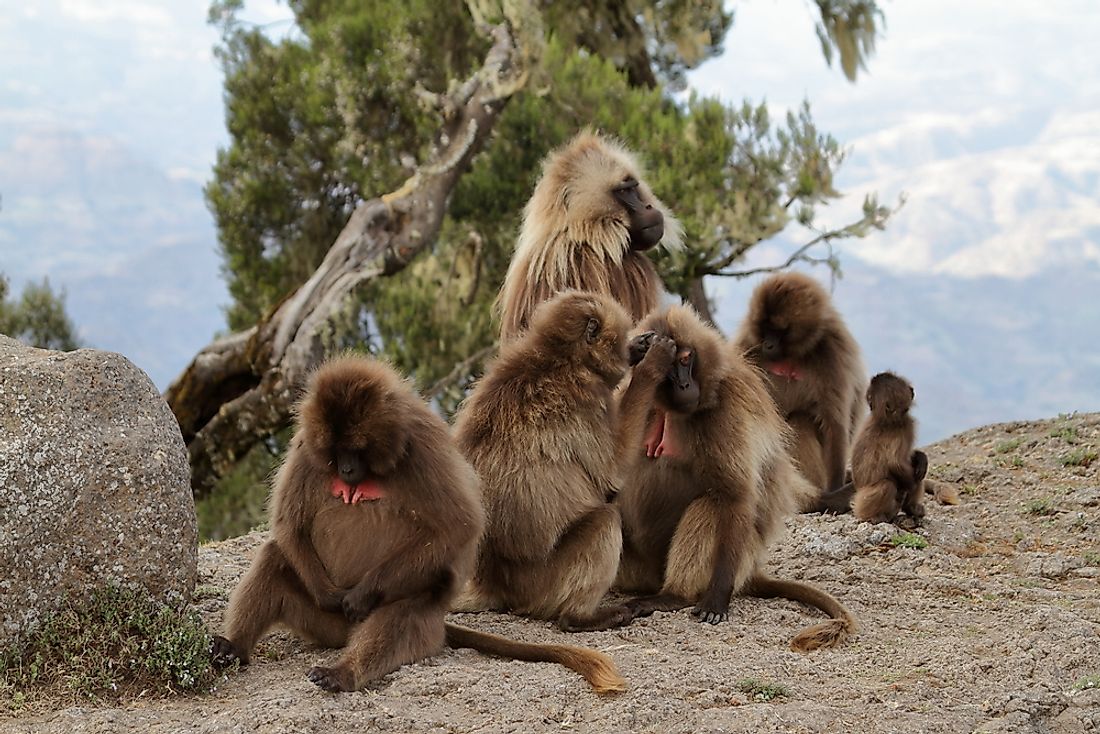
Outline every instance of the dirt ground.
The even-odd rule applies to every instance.
[[[252,667],[225,678],[212,694],[196,698],[138,699],[112,707],[87,706],[0,719],[3,732],[565,732],[1016,732],[1100,732],[1100,459],[1100,414],[982,427],[928,447],[933,477],[955,484],[963,496],[960,507],[931,505],[920,534],[927,542],[925,549],[893,545],[897,527],[859,523],[849,516],[800,515],[773,552],[773,571],[813,582],[838,595],[861,619],[862,632],[839,648],[802,655],[787,649],[789,637],[821,616],[796,604],[779,600],[734,599],[730,621],[715,627],[694,622],[687,612],[659,614],[620,631],[567,636],[569,640],[611,653],[630,685],[626,693],[599,697],[575,674],[558,666],[491,659],[469,650],[448,651],[429,661],[405,667],[361,693],[332,695],[320,691],[304,677],[310,665],[334,659],[335,652],[314,649],[281,632],[265,638]],[[200,583],[196,603],[212,627],[219,625],[228,594],[264,536],[252,535],[200,548]],[[561,641],[565,636],[546,624],[486,613],[454,616],[463,624],[528,640]],[[785,687],[785,696],[753,695],[746,679]]]

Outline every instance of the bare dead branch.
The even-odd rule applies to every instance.
[[[308,375],[324,358],[330,323],[352,293],[368,282],[400,272],[437,238],[450,195],[464,169],[489,136],[506,101],[525,84],[530,66],[541,51],[541,24],[530,0],[501,0],[505,21],[492,28],[493,44],[481,69],[461,84],[451,83],[442,108],[454,111],[442,121],[435,145],[424,164],[396,191],[359,205],[313,275],[261,322],[249,330],[218,340],[201,350],[164,395],[179,420],[190,455],[193,489],[197,498],[209,493],[217,482],[252,446],[288,424],[296,393]]]

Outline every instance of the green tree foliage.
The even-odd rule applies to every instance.
[[[866,61],[874,52],[876,38],[880,32],[884,22],[884,15],[875,0],[815,0],[820,12],[820,19],[815,28],[825,59],[831,64],[835,54],[839,59],[841,70],[850,81],[855,81],[858,71],[866,68]]]
[[[76,349],[79,345],[75,337],[75,328],[65,309],[65,291],[55,293],[45,277],[41,283],[28,283],[18,300],[8,300],[9,286],[7,279],[0,272],[0,332],[35,347],[64,351]]]
[[[426,0],[298,0],[291,2],[300,36],[272,42],[260,29],[237,21],[241,0],[215,1],[209,17],[222,29],[223,43],[217,52],[226,73],[227,127],[233,144],[218,153],[213,179],[205,191],[218,228],[232,304],[227,315],[231,329],[249,327],[312,273],[359,201],[394,189],[411,171],[435,124],[435,115],[420,104],[415,89],[440,89],[478,63],[486,43],[472,29],[470,15],[461,3]]]

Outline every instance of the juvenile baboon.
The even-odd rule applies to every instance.
[[[275,480],[271,519],[272,536],[232,595],[226,615],[224,636],[214,637],[211,653],[216,664],[247,663],[259,637],[279,623],[326,647],[345,647],[334,667],[312,667],[307,677],[321,688],[332,691],[354,691],[407,663],[436,654],[447,644],[520,659],[559,662],[580,672],[598,690],[621,690],[623,683],[608,657],[580,647],[523,644],[443,622],[458,586],[469,577],[484,519],[474,471],[455,448],[446,425],[390,367],[366,358],[344,357],[323,365],[314,375],[298,411],[298,430]]]
[[[543,172],[525,209],[519,240],[498,299],[501,318],[501,343],[515,339],[527,326],[536,306],[556,293],[569,289],[587,290],[611,296],[624,306],[635,321],[658,305],[664,287],[645,251],[660,243],[672,248],[680,245],[681,227],[642,179],[642,171],[633,154],[607,138],[585,130],[544,160]]]
[[[788,598],[817,607],[834,618],[801,631],[792,641],[791,648],[802,651],[838,644],[857,628],[853,615],[833,597],[805,583],[772,578],[762,571],[768,547],[791,514],[817,492],[797,470],[784,444],[789,432],[769,395],[760,372],[742,358],[688,306],[676,306],[643,319],[630,346],[636,356],[655,338],[666,337],[675,342],[676,360],[656,393],[647,440],[666,447],[662,452],[639,446],[623,480],[623,488],[617,500],[623,514],[624,554],[616,585],[623,590],[652,594],[626,602],[635,616],[694,605],[693,616],[713,624],[726,619],[732,594]],[[631,396],[623,395],[624,410]]]
[[[923,481],[928,465],[927,457],[922,451],[914,451],[916,424],[909,411],[914,397],[913,388],[905,379],[891,372],[882,372],[873,377],[865,395],[870,409],[870,417],[861,428],[853,447],[852,460],[852,482],[855,492],[852,509],[858,519],[874,522],[891,522],[902,510],[917,523],[924,517],[923,496],[924,492]]]
[[[480,547],[474,580],[457,609],[497,608],[541,619],[557,619],[562,630],[602,629],[623,624],[630,616],[624,606],[597,607],[615,578],[622,543],[620,512],[611,502],[619,487],[620,457],[642,444],[647,409],[672,360],[672,343],[667,339],[656,342],[635,370],[625,391],[627,410],[618,413],[613,392],[628,369],[627,334],[632,319],[610,296],[567,290],[537,308],[529,329],[517,340],[506,346],[461,408],[454,427],[458,444],[479,474],[487,515],[487,526]]]
[[[748,311],[733,342],[747,359],[765,371],[767,386],[782,415],[793,431],[792,453],[801,472],[822,493],[838,489],[845,483],[845,473],[852,441],[863,413],[863,392],[867,384],[858,346],[824,288],[814,279],[804,274],[789,272],[772,276],[759,284],[752,294]],[[817,509],[815,497],[800,509],[809,510]]]

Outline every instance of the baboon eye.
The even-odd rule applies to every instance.
[[[679,361],[681,365],[688,366],[691,361],[691,356],[690,352],[685,352],[680,355]]]
[[[627,190],[635,188],[639,185],[637,180],[632,176],[626,175],[619,184],[615,186],[612,190],[616,192]]]
[[[585,332],[586,338],[589,343],[593,342],[599,333],[600,329],[600,324],[598,320],[594,318],[590,318],[588,321]]]

